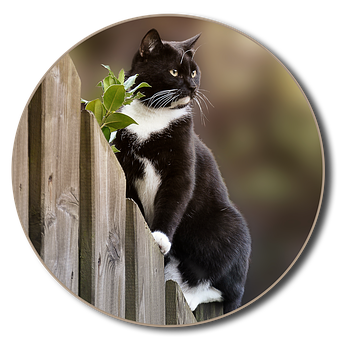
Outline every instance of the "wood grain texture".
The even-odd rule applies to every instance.
[[[197,321],[185,299],[183,294],[179,286],[176,282],[170,280],[166,282],[166,325],[186,325],[196,323]]]
[[[76,294],[99,309],[109,314],[148,325],[182,325],[195,323],[196,319],[188,306],[178,285],[173,281],[164,282],[164,259],[137,205],[132,201],[125,198],[126,186],[124,172],[103,135],[93,114],[87,111],[80,112],[80,79],[70,57],[66,54],[48,73],[34,94],[20,121],[13,149],[12,168],[12,180],[14,196],[20,220],[34,247],[46,265],[59,281]],[[205,304],[198,307],[195,313],[198,320],[203,321],[222,315],[221,304]]]
[[[164,270],[164,258],[159,249],[139,209],[133,200],[128,199],[126,205],[126,307],[126,319],[151,325],[165,325],[165,293]]]
[[[26,107],[21,117],[17,131],[13,148],[12,165],[12,183],[14,198],[19,218],[22,226],[26,234],[28,235],[29,221],[29,210],[28,206],[29,186],[28,140],[28,107]]]
[[[40,255],[47,266],[56,277],[74,293],[78,293],[78,237],[79,203],[79,179],[80,113],[80,80],[74,65],[69,56],[65,55],[47,74],[41,85],[41,164],[41,168],[42,234]]]
[[[81,213],[80,224],[80,296],[98,308],[110,314],[124,318],[125,314],[125,215],[126,211],[125,202],[125,175],[109,145],[103,135],[93,114],[87,111],[82,111],[81,151],[80,166],[81,182],[80,209]]]
[[[223,315],[223,303],[219,302],[213,302],[209,303],[206,303],[198,305],[194,312],[194,314],[198,322],[209,320]]]

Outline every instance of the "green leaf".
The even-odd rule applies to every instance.
[[[134,98],[129,98],[131,99],[128,98],[124,100],[126,101],[123,102],[124,107],[126,105],[130,105],[134,100]]]
[[[101,81],[96,85],[101,87],[103,91],[102,100],[98,98],[89,102],[83,99],[82,102],[86,104],[86,109],[93,112],[107,141],[113,141],[115,138],[115,131],[126,127],[132,124],[137,124],[137,122],[130,117],[121,113],[114,112],[117,110],[123,105],[127,105],[132,104],[133,100],[141,98],[145,96],[140,92],[137,93],[137,90],[144,87],[151,87],[150,85],[144,82],[141,83],[133,89],[127,92],[135,83],[138,76],[137,74],[128,78],[124,83],[125,75],[124,69],[121,69],[117,78],[116,78],[109,65],[101,65],[108,70],[109,74]],[[119,152],[119,150],[114,146],[111,147],[114,152]]]
[[[88,102],[85,109],[90,111],[93,112],[99,125],[103,124],[102,123],[103,118],[106,113],[105,109],[100,99],[95,99],[95,100]]]
[[[103,102],[105,107],[107,111],[111,112],[115,111],[122,106],[123,103],[125,98],[125,90],[123,85],[114,84],[114,85],[109,86],[106,90],[103,96]]]
[[[108,65],[101,64],[102,66],[108,70],[110,75],[114,77],[115,77],[113,72],[111,70],[110,66]]]
[[[124,86],[125,90],[127,90],[136,83],[135,82],[135,81],[138,76],[138,74],[135,75],[130,77],[124,82]]]
[[[136,87],[129,91],[127,92],[129,93],[133,93],[137,90],[144,87],[151,87],[148,83],[144,82],[141,83],[137,86]]]
[[[101,87],[104,92],[104,86],[103,81],[101,81],[95,86],[97,87]]]
[[[103,79],[102,84],[103,92],[105,92],[109,86],[116,84],[114,80],[111,76],[108,76]]]
[[[145,95],[140,92],[138,92],[138,93],[134,95],[133,99],[139,99],[145,97]]]
[[[102,66],[108,70],[111,71],[110,66],[108,65],[101,64],[101,66]]]
[[[132,96],[132,97],[130,96],[126,96],[123,105],[130,105],[135,99],[139,99],[145,96],[145,95],[140,92],[138,92],[138,93]]]
[[[111,133],[113,133],[117,131],[119,129],[115,128],[111,127],[112,126],[107,126],[110,130]]]
[[[121,84],[125,83],[124,82],[125,76],[124,69],[121,69],[120,74],[119,72],[118,80],[120,83]]]
[[[120,152],[120,150],[118,150],[113,144],[111,147],[114,153]]]
[[[124,114],[120,113],[116,113],[109,115],[105,122],[105,126],[109,127],[111,131],[116,131],[114,130],[122,129],[130,125],[131,124],[136,124],[138,125],[132,118]]]
[[[103,64],[101,65],[109,71],[109,76],[105,78],[105,79],[109,77],[111,77],[111,81],[114,81],[109,85],[116,84],[121,84],[121,83],[114,74],[111,69],[109,65],[105,65]],[[105,87],[105,89],[104,92],[106,89]]]
[[[110,129],[107,127],[105,126],[101,129],[107,141],[109,141],[111,133]]]

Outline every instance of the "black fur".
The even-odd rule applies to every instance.
[[[162,180],[155,198],[153,223],[149,226],[152,231],[159,230],[166,234],[172,244],[171,250],[165,257],[165,265],[169,260],[169,256],[175,257],[180,263],[178,268],[183,278],[191,287],[205,281],[210,281],[213,287],[221,291],[224,299],[224,314],[240,307],[247,274],[251,240],[244,218],[230,201],[227,190],[212,154],[195,133],[190,103],[187,108],[188,114],[172,121],[166,129],[150,135],[146,141],[138,141],[137,135],[126,129],[118,131],[115,144],[120,151],[117,156],[126,175],[127,183],[127,197],[134,199],[144,214],[144,209],[134,184],[136,179],[143,177],[144,166],[140,159],[145,158],[151,162]],[[192,48],[198,36],[181,43],[175,42],[162,42],[156,30],[151,30],[143,39],[139,50],[133,60],[130,75],[138,73],[138,83],[146,81],[153,87],[143,89],[144,94],[143,103],[152,107],[151,98],[158,91],[175,88],[180,90],[180,98],[188,96],[193,99],[199,86],[200,70],[194,61]],[[168,76],[171,68],[178,70],[178,77]],[[192,70],[196,70],[196,77],[192,77]]]
[[[181,97],[190,96],[193,98],[194,90],[199,88],[200,72],[198,65],[194,62],[193,57],[194,51],[191,49],[199,37],[199,35],[180,43],[176,42],[166,43],[163,44],[156,30],[150,30],[143,39],[139,50],[134,57],[132,63],[132,67],[127,76],[138,74],[138,83],[146,82],[152,86],[151,88],[144,88],[140,91],[147,96],[144,101],[159,91],[176,88],[181,90]],[[179,77],[169,77],[169,70],[174,69],[179,71]],[[193,78],[189,76],[192,70],[197,71],[197,77]]]

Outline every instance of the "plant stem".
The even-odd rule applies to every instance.
[[[102,128],[106,125],[105,122],[105,121],[110,114],[113,114],[113,112],[109,111],[104,116],[102,120],[100,128],[101,127]]]

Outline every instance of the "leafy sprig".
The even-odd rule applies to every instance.
[[[135,100],[145,96],[140,92],[138,90],[144,87],[150,87],[150,85],[144,82],[141,83],[132,89],[131,88],[135,83],[138,74],[132,76],[125,80],[125,73],[123,69],[118,73],[120,74],[116,78],[109,65],[101,65],[108,70],[108,75],[96,85],[102,88],[104,94],[99,98],[90,101],[82,100],[86,105],[85,109],[91,111],[94,115],[107,141],[113,140],[111,134],[132,124],[138,124],[137,122],[127,115],[117,112],[120,108],[126,105],[130,105]],[[119,150],[112,146],[113,152],[118,152]]]

